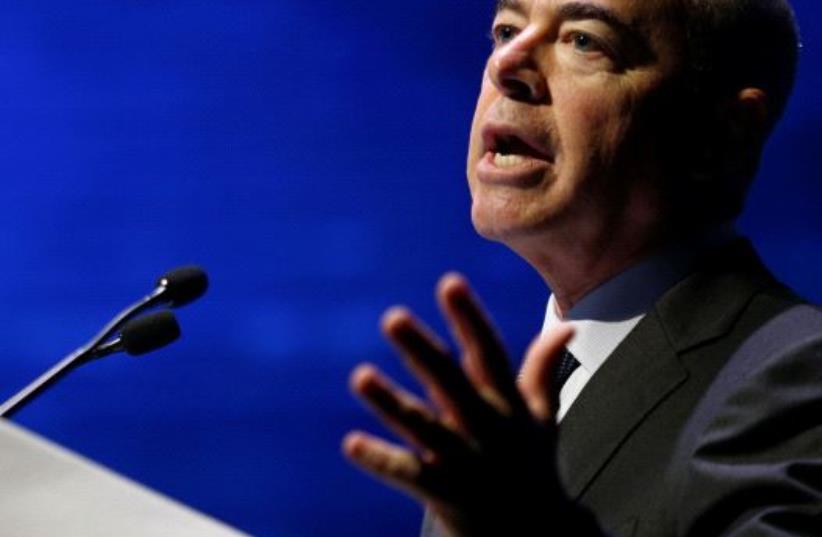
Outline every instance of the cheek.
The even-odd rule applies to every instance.
[[[496,90],[490,81],[486,73],[483,78],[480,94],[478,98],[471,127],[468,152],[467,169],[470,176],[474,167],[478,161],[482,156],[482,145],[481,128],[482,122],[488,111],[491,105],[497,97]]]
[[[555,95],[556,103],[555,111],[562,145],[563,154],[571,165],[588,167],[611,162],[615,159],[626,135],[626,126],[630,121],[632,106],[631,100],[621,88],[612,88],[601,82],[595,82],[590,85],[570,84],[565,87],[556,87]]]

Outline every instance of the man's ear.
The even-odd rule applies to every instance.
[[[696,124],[695,129],[701,129],[698,137],[694,137],[698,144],[698,149],[693,153],[696,157],[694,169],[696,179],[702,178],[712,182],[716,176],[734,175],[740,172],[745,173],[751,165],[755,166],[765,140],[771,127],[767,94],[759,88],[749,87],[718,99],[706,107],[707,113],[703,115],[695,114],[695,117],[704,117],[704,122]]]
[[[712,115],[705,124],[692,170],[689,189],[700,199],[714,199],[714,212],[726,219],[738,213],[743,203],[745,193],[758,168],[762,149],[772,126],[767,93],[759,88],[745,88],[714,102]]]
[[[731,131],[737,140],[749,142],[756,141],[763,144],[770,128],[771,120],[767,94],[762,89],[750,87],[740,90],[733,98],[728,119],[731,124]]]
[[[720,104],[721,109],[718,115],[719,122],[716,139],[712,140],[720,154],[725,154],[718,160],[723,163],[720,168],[726,176],[743,178],[747,181],[756,173],[764,144],[772,127],[767,93],[760,88],[750,87],[740,90]]]

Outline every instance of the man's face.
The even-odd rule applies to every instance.
[[[653,220],[660,209],[658,186],[665,171],[661,138],[673,129],[665,120],[673,102],[672,84],[681,68],[681,37],[668,0],[501,0],[493,25],[494,49],[488,61],[472,127],[468,160],[468,177],[473,201],[472,216],[476,229],[486,237],[505,242],[515,248],[549,231],[586,233],[585,228],[619,225],[627,218]]]

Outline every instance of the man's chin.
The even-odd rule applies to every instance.
[[[540,227],[537,222],[530,221],[519,214],[506,214],[496,211],[491,214],[475,208],[472,212],[472,222],[476,232],[485,239],[506,244],[515,243],[522,239],[535,236]]]

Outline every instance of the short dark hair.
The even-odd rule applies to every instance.
[[[683,78],[690,107],[685,105],[682,139],[684,147],[690,144],[691,156],[683,170],[689,176],[671,185],[676,206],[692,214],[695,208],[704,216],[706,224],[733,219],[741,213],[749,187],[758,170],[764,143],[783,114],[794,85],[800,48],[799,31],[794,12],[787,0],[677,0],[685,39]],[[745,133],[731,132],[732,126],[723,122],[722,107],[747,87],[759,89],[766,95],[767,122],[760,131]]]
[[[781,116],[793,89],[797,67],[800,43],[798,25],[792,8],[787,0],[681,0],[684,8],[688,62],[691,79],[701,91],[735,92],[748,87],[759,88],[767,94],[771,125],[775,125]]]

